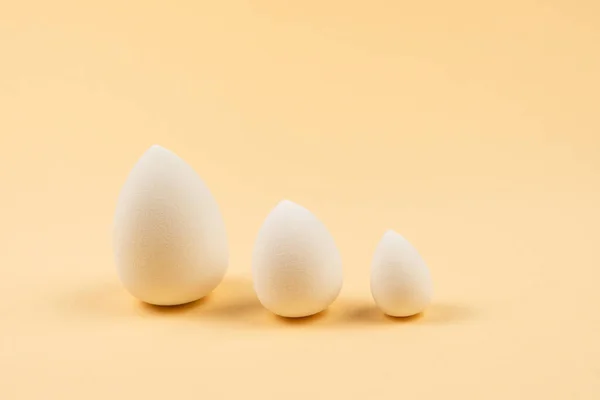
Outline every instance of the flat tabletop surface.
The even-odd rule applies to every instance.
[[[174,2],[122,1],[5,2],[0,8],[0,326],[0,398],[5,399],[312,399],[600,399],[600,252],[600,118],[600,4],[593,1],[430,1],[424,2],[270,1]],[[227,227],[232,262],[223,283],[206,299],[183,307],[161,308],[141,304],[123,289],[116,275],[111,240],[113,216],[119,191],[136,160],[153,144],[160,144],[181,156],[197,171],[217,199]],[[337,301],[322,315],[293,322],[276,317],[261,307],[254,293],[250,274],[252,246],[264,218],[281,199],[289,199],[311,210],[328,227],[340,251],[344,266],[344,287]],[[377,311],[369,291],[369,267],[377,243],[387,229],[395,229],[415,246],[431,269],[435,292],[432,306],[416,318],[393,320]]]

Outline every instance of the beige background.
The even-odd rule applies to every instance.
[[[596,1],[329,1],[5,1],[0,2],[0,396],[4,399],[314,399],[600,399],[600,298],[599,283],[600,165],[600,4]],[[112,216],[120,187],[139,156],[154,142],[176,151],[199,172],[218,200],[228,228],[233,261],[225,281],[207,300],[185,307],[162,309],[141,305],[122,289],[115,274],[111,245]],[[295,323],[277,319],[261,308],[251,290],[250,265],[253,242],[264,217],[284,197],[310,208],[328,226],[340,249],[345,266],[345,286],[338,300],[324,315]],[[376,311],[369,292],[369,264],[377,242],[388,227],[406,236],[420,251],[433,272],[436,302],[422,317],[393,322]]]

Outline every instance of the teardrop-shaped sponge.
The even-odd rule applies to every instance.
[[[342,287],[343,276],[341,258],[333,239],[324,225],[307,209],[290,201],[284,200],[277,205],[266,218],[260,230],[254,247],[252,265],[254,287],[258,297],[263,306],[277,315],[285,317],[304,317],[324,311],[337,297]]]
[[[396,232],[389,230],[384,235],[377,246],[371,266],[371,289],[372,295],[377,305],[385,314],[396,317],[406,317],[420,313],[430,304],[432,297],[432,282],[429,269],[422,258],[416,250],[406,239]]]
[[[191,167],[174,153],[159,146],[152,146],[133,167],[119,195],[114,222],[114,250],[118,274],[125,288],[135,297],[147,303],[158,305],[176,305],[195,301],[209,294],[222,280],[228,266],[228,247],[225,227],[217,203],[204,183]]]

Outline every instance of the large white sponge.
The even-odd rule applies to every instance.
[[[159,146],[152,146],[133,167],[120,193],[114,220],[114,249],[118,274],[124,286],[132,295],[145,302],[157,305],[174,305],[192,302],[209,294],[222,281],[228,265],[228,246],[224,223],[215,200],[206,186],[193,169],[174,153]]]

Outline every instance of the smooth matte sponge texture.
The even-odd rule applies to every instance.
[[[228,267],[229,253],[225,225],[216,202],[206,185],[189,165],[174,153],[156,145],[146,151],[132,169],[119,195],[114,219],[114,250],[118,274],[125,288],[135,297],[145,302],[156,305],[178,305],[198,300],[213,291],[222,280]]]
[[[253,252],[252,267],[254,287],[257,295],[263,306],[275,314],[285,317],[304,317],[318,313],[326,309],[338,296],[342,287],[343,275],[341,258],[334,240],[322,222],[307,209],[288,200],[284,200],[277,205],[267,217],[259,231]]]
[[[385,314],[396,317],[408,317],[424,311],[431,301],[433,289],[430,271],[422,258],[415,248],[401,235],[389,229],[384,235],[377,247],[372,261],[371,272],[371,289],[372,295],[377,305]]]

